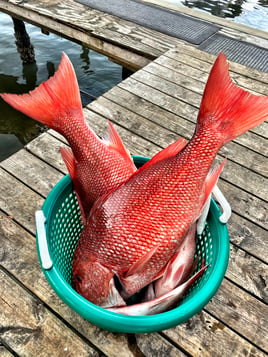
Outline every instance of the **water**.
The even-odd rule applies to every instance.
[[[0,92],[23,93],[33,89],[54,74],[60,62],[62,52],[64,51],[69,57],[75,69],[80,89],[96,97],[102,94],[117,84],[122,80],[122,67],[110,61],[104,56],[100,55],[77,44],[52,34],[47,35],[43,34],[39,28],[25,23],[31,42],[34,47],[36,63],[32,64],[23,65],[15,43],[13,22],[10,16],[0,13],[0,27],[1,31],[0,42]],[[44,126],[13,109],[0,98],[0,162],[18,150],[35,137],[45,130]],[[84,105],[92,100],[88,96],[82,95],[82,101]]]
[[[165,0],[172,3],[173,3],[200,10],[204,11],[218,17],[226,18],[234,21],[238,23],[244,24],[261,30],[268,31],[268,0],[222,0],[218,1],[214,0]]]

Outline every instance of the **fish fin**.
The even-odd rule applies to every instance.
[[[156,298],[154,287],[154,283],[153,282],[149,284],[146,289],[144,296],[142,300],[142,302],[145,302],[150,301]]]
[[[132,159],[125,147],[121,139],[116,130],[110,121],[108,121],[109,125],[107,135],[104,140],[106,143],[107,147],[111,148],[111,149],[115,150],[121,154],[125,159],[126,160],[130,161],[133,165],[134,166],[133,160]]]
[[[213,189],[217,183],[219,177],[222,170],[227,159],[224,159],[224,160],[221,165],[217,166],[216,166],[211,170],[209,172],[206,178],[204,185],[204,194],[202,198],[201,209],[199,214],[201,214],[202,211],[207,201],[210,196]]]
[[[150,166],[167,158],[169,158],[174,156],[178,154],[187,144],[187,140],[183,138],[180,138],[165,148],[163,149],[155,155],[146,163],[139,169],[139,172]]]
[[[71,148],[67,147],[60,147],[60,149],[61,155],[64,161],[69,173],[72,180],[73,181],[75,177],[75,158]]]
[[[84,121],[79,89],[75,73],[72,65],[69,59],[65,53],[63,53],[60,65],[54,75],[45,82],[41,83],[36,89],[25,94],[20,95],[3,93],[1,96],[4,100],[16,109],[22,112],[28,116],[58,131],[62,125],[61,121],[66,121],[66,117],[70,117],[75,115],[76,118],[79,117]]]
[[[195,243],[196,223],[191,226],[183,241],[179,247],[177,251],[170,260],[166,266],[163,276],[155,282],[155,292],[156,298],[172,290],[185,281],[189,275],[194,261],[195,249]]]
[[[70,175],[70,177],[73,183],[76,195],[80,210],[81,214],[81,219],[84,226],[86,223],[86,217],[83,206],[82,201],[78,192],[76,188],[76,182],[75,163],[75,158],[71,148],[67,147],[60,147],[60,151],[63,159]]]
[[[124,278],[126,278],[132,275],[140,273],[144,268],[145,265],[149,262],[152,257],[156,252],[159,247],[158,245],[155,247],[154,247],[140,258],[140,259],[133,264],[131,266],[124,275]]]
[[[268,118],[268,96],[258,96],[250,93],[238,87],[231,79],[228,71],[229,67],[226,61],[226,56],[221,52],[218,56],[211,70],[204,92],[198,117],[197,128],[201,125],[210,123],[221,137],[223,146],[228,142],[259,124]]]
[[[198,272],[191,277],[184,283],[173,290],[161,296],[150,301],[148,301],[138,304],[120,307],[111,308],[107,309],[110,311],[128,315],[137,316],[150,315],[160,313],[166,311],[170,309],[181,300],[187,291],[194,282],[202,275],[209,265],[205,265],[207,266],[202,267]]]

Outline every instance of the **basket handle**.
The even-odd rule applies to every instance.
[[[49,253],[46,235],[45,225],[46,219],[42,210],[39,210],[35,212],[36,225],[37,233],[37,237],[39,249],[41,265],[43,269],[48,270],[52,268],[53,264],[51,259]]]
[[[228,221],[231,215],[231,207],[227,200],[217,185],[215,185],[212,192],[222,209],[222,213],[219,219],[221,223],[226,224]],[[205,227],[207,217],[209,210],[211,198],[211,194],[205,204],[202,211],[197,223],[197,235],[201,235]]]
[[[222,214],[219,218],[220,222],[225,224],[226,223],[227,223],[231,215],[231,207],[229,203],[217,185],[215,185],[212,192],[218,202],[222,208],[223,213]]]

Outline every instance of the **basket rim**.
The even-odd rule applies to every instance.
[[[65,280],[60,272],[53,263],[52,269],[47,270],[42,268],[44,274],[49,283],[58,296],[70,307],[80,315],[89,321],[107,330],[115,332],[143,333],[160,331],[177,325],[184,322],[200,311],[209,301],[215,294],[221,283],[227,269],[229,258],[229,237],[227,225],[220,222],[219,219],[221,212],[215,201],[211,199],[210,213],[214,223],[214,227],[217,231],[217,238],[221,249],[218,250],[217,256],[213,258],[216,262],[214,267],[204,285],[192,296],[177,307],[169,311],[158,314],[146,316],[133,316],[120,314],[109,311],[90,302],[76,292]],[[56,202],[62,191],[72,183],[69,173],[56,184],[47,197],[42,207],[42,211],[48,221],[54,206],[50,202]],[[134,161],[140,163],[146,162],[148,158],[141,156],[133,156]],[[37,244],[37,249],[40,262],[40,255],[38,237],[36,232]]]

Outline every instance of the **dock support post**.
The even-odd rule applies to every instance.
[[[35,63],[35,57],[34,48],[30,41],[30,37],[27,33],[24,22],[21,20],[12,17],[13,22],[14,26],[14,32],[16,40],[15,42],[23,64]]]

